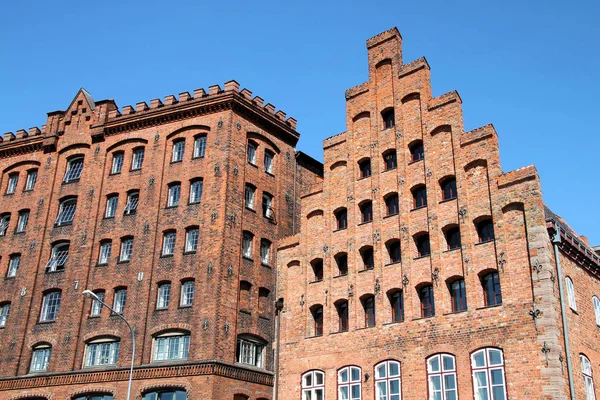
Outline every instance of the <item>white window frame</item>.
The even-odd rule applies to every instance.
[[[572,310],[577,311],[577,308],[575,291],[573,282],[571,278],[567,276],[565,279],[568,298],[568,302],[569,306]]]
[[[70,243],[63,243],[65,242],[54,245],[52,248],[51,256],[45,267],[46,272],[53,272],[61,270],[64,270],[64,267],[68,259],[70,247]]]
[[[135,214],[136,211],[139,204],[139,191],[133,191],[127,194],[127,202],[124,210],[124,214],[127,215]]]
[[[14,194],[18,185],[19,176],[18,172],[14,174],[10,174],[9,177],[6,194]]]
[[[38,170],[29,170],[31,171],[27,171],[26,183],[25,187],[25,191],[30,191],[34,189],[37,179]]]
[[[99,340],[95,340],[86,344],[84,363],[84,368],[111,365],[116,365],[120,346],[120,341],[113,339],[101,339]]]
[[[21,233],[26,231],[27,224],[30,216],[30,211],[28,210],[23,210],[18,213],[17,229],[16,230],[17,233]]]
[[[68,161],[66,171],[63,180],[64,183],[67,183],[79,180],[81,176],[83,168],[84,162],[84,156],[77,156]]]
[[[248,142],[247,149],[247,162],[253,165],[256,165],[256,158],[257,150],[258,146],[254,143],[250,142]]]
[[[124,161],[124,153],[122,152],[115,152],[117,153],[113,153],[113,158],[111,168],[111,173],[112,175],[121,173]]]
[[[100,265],[104,265],[109,263],[111,255],[112,249],[112,241],[105,241],[101,242],[99,251],[99,255],[98,264]]]
[[[105,218],[111,218],[115,217],[117,208],[118,206],[118,194],[113,194],[115,195],[111,195],[107,196],[106,208],[105,213]]]
[[[243,257],[250,259],[252,259],[252,246],[254,237],[251,233],[247,232],[243,233],[242,241],[242,245]]]
[[[599,326],[600,326],[600,298],[596,297],[598,296],[593,296],[593,304],[595,315],[596,324]]]
[[[195,227],[193,228],[189,228],[186,230],[185,251],[187,253],[196,252],[197,250],[199,239],[199,228]]]
[[[183,160],[183,158],[185,150],[185,140],[177,140],[173,142],[172,158],[171,162],[178,162]]]
[[[103,306],[101,302],[95,299],[92,299],[92,304],[90,312],[90,316],[94,317],[98,317],[100,316],[102,312]],[[103,303],[105,299],[105,292],[103,291],[95,291],[94,293]]]
[[[153,351],[152,360],[154,361],[185,360],[188,358],[190,339],[190,334],[179,332],[169,332],[158,336],[153,339]],[[175,346],[175,350],[171,348]]]
[[[457,377],[456,360],[454,355],[446,353],[439,353],[432,356],[427,359],[427,375],[429,395],[429,399],[436,399],[435,394],[439,393],[441,397],[436,397],[442,400],[447,400],[447,392],[453,392],[454,394],[453,398],[458,399]],[[453,360],[452,361],[453,368],[446,368],[444,361],[445,358]],[[437,379],[439,379],[440,389],[436,390],[433,382]],[[452,379],[454,387],[447,387],[448,382],[447,378]],[[435,369],[434,363],[437,359],[437,369]]]
[[[238,337],[237,343],[238,347],[237,357],[236,361],[242,364],[251,365],[259,368],[263,368],[263,355],[265,347],[264,343],[259,342],[246,337]]]
[[[171,282],[166,282],[158,285],[156,309],[167,309],[169,305],[171,297]]]
[[[10,223],[10,214],[6,214],[0,218],[0,236],[5,236]]]
[[[338,400],[362,400],[362,375],[361,368],[354,366],[347,366],[340,369],[337,374]],[[354,392],[354,388],[358,388],[358,396]],[[359,373],[357,378],[354,373]]]
[[[121,288],[116,290],[115,289],[113,303],[113,307],[112,307],[115,313],[119,314],[123,314],[127,299],[127,288]]]
[[[207,139],[207,136],[203,135],[195,138],[194,143],[193,159],[194,158],[201,158],[205,156]]]
[[[167,207],[175,207],[179,205],[180,198],[181,194],[181,184],[179,183],[174,183],[168,186],[168,198]]]
[[[62,200],[59,204],[59,211],[55,223],[56,226],[61,226],[65,225],[72,224],[77,207],[77,198],[70,198]]]
[[[2,328],[6,326],[7,322],[10,312],[10,303],[5,303],[1,305],[0,306],[0,328]]]
[[[48,367],[51,355],[51,346],[47,345],[41,345],[33,348],[31,361],[30,368],[30,372],[45,372]]]
[[[163,239],[162,256],[171,256],[173,255],[175,250],[176,236],[176,232],[174,231],[168,231],[170,232],[165,232],[163,235]]]
[[[203,192],[203,180],[201,179],[196,179],[190,183],[190,187],[189,204],[193,204],[200,203],[201,201],[202,196]]]
[[[400,362],[393,360],[388,360],[380,363],[375,366],[375,377],[374,381],[375,389],[375,398],[379,400],[401,400],[401,367]],[[397,369],[398,373],[393,375],[391,372],[391,368],[392,364]],[[391,393],[393,389],[397,389],[397,392]],[[397,387],[393,386],[395,382],[397,382]]]
[[[248,184],[247,184],[245,188],[245,206],[250,209],[254,210],[256,188],[255,187]]]
[[[13,254],[9,256],[9,266],[7,274],[7,277],[15,277],[20,266],[21,254]]]
[[[312,370],[307,372],[302,375],[302,400],[308,400],[325,399],[325,376],[324,372],[316,370]]]
[[[121,244],[119,257],[119,261],[122,262],[130,261],[132,252],[133,244],[133,239],[132,237],[128,237],[121,240]]]
[[[268,150],[265,150],[264,155],[264,171],[270,174],[273,174],[273,164],[275,156],[274,153]]]
[[[133,171],[142,169],[145,153],[145,149],[143,147],[139,148],[133,149],[131,170]]]
[[[182,282],[181,289],[180,306],[184,307],[193,305],[194,298],[195,294],[195,281],[191,280],[189,280]]]
[[[41,314],[40,315],[40,322],[55,321],[58,315],[60,308],[62,293],[59,291],[51,291],[53,292],[46,293],[43,297]]]
[[[471,362],[474,400],[507,400],[507,395],[503,351],[496,348],[484,348],[474,352],[471,356]],[[500,356],[500,363],[491,364],[491,353],[498,353]],[[500,370],[500,375],[502,379],[502,383],[494,382],[492,373]],[[502,388],[504,397],[502,398],[497,397],[493,392],[494,388]],[[478,364],[477,357],[483,354],[483,364]],[[485,377],[485,382],[483,382],[476,376]]]
[[[584,383],[584,391],[585,389],[586,400],[596,400],[595,393],[593,378],[593,370],[590,362],[588,358],[584,355],[580,353],[581,370]]]

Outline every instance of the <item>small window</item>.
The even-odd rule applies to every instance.
[[[68,225],[72,224],[74,216],[76,210],[77,200],[76,198],[71,198],[63,200],[59,203],[59,210],[57,218],[55,222],[55,226],[61,226]]]
[[[113,304],[113,308],[114,312],[118,314],[122,314],[123,313],[127,298],[127,289],[125,288],[119,288],[121,289],[116,289],[115,292]]]
[[[175,182],[177,183],[173,183],[168,186],[168,198],[167,207],[175,207],[179,205],[180,196],[181,192],[181,186],[179,182]]]
[[[133,243],[133,239],[132,237],[129,237],[121,239],[121,247],[120,251],[119,260],[121,262],[128,262],[131,258]]]
[[[110,240],[105,240],[100,243],[100,246],[98,262],[99,265],[105,265],[109,263],[111,255],[112,247],[112,241]]]
[[[14,194],[16,190],[18,183],[19,174],[18,173],[14,173],[9,175],[8,183],[7,187],[6,194]]]
[[[488,348],[477,351],[471,355],[471,361],[474,392],[476,398],[482,399],[507,400],[506,391],[503,353],[500,349]]]
[[[178,140],[173,142],[172,158],[171,162],[179,162],[183,160],[184,153],[185,147],[185,140]]]
[[[389,361],[385,361],[380,363],[375,366],[375,377],[376,399],[383,400],[400,400],[401,396],[401,386],[400,363],[396,361],[391,360]],[[437,396],[432,398],[437,400]]]
[[[358,400],[362,399],[361,395],[362,391],[361,385],[362,377],[361,369],[357,367],[344,367],[338,371],[337,377],[338,377],[338,399]]]
[[[174,253],[176,238],[176,232],[174,231],[168,231],[163,234],[163,241],[162,256],[172,256]]]
[[[456,279],[449,284],[452,306],[452,312],[459,312],[467,310],[467,303],[466,296],[465,283],[464,279]]]
[[[86,394],[76,397],[75,397],[71,400],[114,400],[114,399],[113,395],[109,394],[105,394],[93,393],[88,395]],[[36,399],[31,399],[34,400]]]
[[[145,151],[145,150],[142,146],[141,148],[137,148],[133,150],[133,154],[132,161],[131,170],[140,170],[142,167],[144,159]]]
[[[325,400],[325,374],[320,371],[313,370],[306,373],[302,375],[302,400]]]
[[[10,223],[10,214],[2,214],[0,217],[0,236],[5,236]]]
[[[30,214],[30,210],[20,210],[19,213],[16,232],[19,233],[25,232],[28,222]]]
[[[399,201],[398,194],[394,193],[385,197],[386,211],[386,215],[388,216],[397,215],[399,212]]]
[[[435,316],[435,310],[433,285],[426,285],[419,290],[419,296],[421,308],[421,318],[427,318]]]
[[[447,245],[447,250],[452,250],[461,248],[461,240],[460,231],[458,226],[454,226],[445,230],[445,237]]]
[[[438,354],[427,358],[427,372],[429,393],[432,399],[441,400],[455,400],[458,398],[456,365],[454,356],[450,354]],[[485,397],[481,399],[489,399]]]
[[[15,277],[19,268],[21,259],[21,254],[13,254],[9,256],[9,266],[7,274],[7,277],[12,278],[10,277]]]
[[[192,204],[200,203],[202,197],[203,189],[203,179],[196,179],[190,182],[190,192],[189,203]]]
[[[197,136],[194,141],[194,147],[193,158],[201,158],[205,156],[206,148],[206,143],[207,137],[205,136]]]
[[[197,227],[186,228],[186,232],[185,251],[187,253],[196,252],[198,247],[199,233],[199,228]]]
[[[404,301],[403,294],[402,290],[395,290],[388,294],[392,313],[392,322],[404,322]]]
[[[481,280],[484,294],[485,306],[494,306],[502,304],[501,286],[500,285],[499,276],[497,272],[492,272],[483,276]]]
[[[371,327],[375,326],[376,322],[375,311],[375,297],[372,295],[365,295],[361,300],[364,312],[365,320],[365,327]]]
[[[448,177],[441,181],[442,197],[443,200],[448,200],[455,199],[457,196],[456,185],[456,179],[453,177]]]
[[[181,293],[180,306],[185,307],[192,306],[194,300],[195,290],[195,282],[192,280],[189,280],[182,282]]]
[[[10,303],[3,303],[5,304],[0,304],[0,328],[4,328],[6,326],[7,322],[10,312]]]
[[[312,272],[313,270],[314,281],[322,281],[323,279],[323,260],[321,259],[316,259],[318,260],[314,260],[311,262]]]
[[[256,160],[257,146],[256,144],[252,142],[248,142],[247,151],[247,162],[253,165],[256,165]]]
[[[397,154],[396,150],[389,150],[383,154],[384,164],[384,170],[386,171],[390,170],[398,168],[397,167]]]
[[[595,313],[596,324],[599,326],[600,326],[600,299],[596,296],[594,296],[593,299],[593,305]]]
[[[348,301],[346,300],[343,300],[336,302],[335,306],[337,312],[339,325],[338,326],[338,332],[347,332],[349,328],[349,322]]]
[[[156,309],[164,309],[168,308],[171,296],[171,283],[169,282],[159,284],[158,289],[157,300]]]
[[[371,176],[371,163],[369,158],[362,160],[358,163],[359,167],[359,171],[360,175],[359,175],[361,179],[366,178]]]
[[[596,400],[595,393],[594,384],[592,374],[592,369],[591,364],[588,358],[584,355],[580,355],[581,369],[583,378],[586,397],[586,400]]]
[[[246,183],[245,192],[245,204],[246,208],[253,210],[254,210],[254,206],[255,194],[256,189],[253,185],[247,184]]]
[[[392,240],[391,240],[386,243],[386,247],[388,252],[389,260],[389,264],[392,264],[401,262],[401,257],[400,240],[396,239]]]
[[[31,363],[30,368],[30,372],[43,372],[47,371],[51,354],[51,347],[48,345],[40,345],[33,348]]]
[[[61,291],[52,291],[47,293],[43,296],[42,307],[40,318],[40,322],[44,322],[55,321],[57,317],[59,311],[61,300]]]
[[[347,209],[345,208],[341,208],[337,210],[334,213],[336,220],[336,229],[339,230],[343,229],[347,229],[348,224],[347,215]]]
[[[363,262],[364,268],[366,270],[370,270],[374,269],[374,254],[373,247],[369,246],[364,246],[360,251],[361,258]]]
[[[263,354],[265,346],[264,342],[258,340],[254,338],[246,336],[240,336],[237,341],[236,358],[237,362],[240,363],[250,365],[261,368],[263,367]]]
[[[264,157],[264,166],[265,172],[270,173],[268,174],[273,174],[273,169],[274,153],[268,150],[265,150]]]
[[[95,299],[92,299],[92,303],[91,307],[90,316],[95,317],[99,317],[101,314],[103,306],[101,302]],[[103,303],[105,299],[105,293],[102,289],[98,291],[94,291],[94,293]]]
[[[313,332],[314,336],[322,336],[323,334],[323,308],[320,304],[315,306],[311,307],[311,312],[314,326],[313,328]]]
[[[111,169],[111,174],[119,174],[122,172],[122,168],[124,161],[124,153],[122,152],[117,152],[113,154],[112,166]]]
[[[428,206],[427,205],[427,194],[425,185],[419,185],[412,189],[413,201],[413,208],[416,209],[424,207]]]
[[[341,253],[335,256],[335,260],[337,265],[339,276],[347,275],[348,271],[348,257],[346,253]]]
[[[65,175],[63,181],[65,183],[71,182],[79,180],[83,169],[84,158],[80,156],[81,157],[76,157],[71,159],[67,162],[67,166]]]
[[[361,223],[366,223],[374,221],[373,220],[373,216],[372,203],[371,201],[367,201],[365,202],[364,202],[359,206],[361,214]]]
[[[411,161],[414,162],[419,161],[424,159],[424,151],[423,142],[419,140],[410,145],[409,148],[411,156]]]
[[[271,243],[269,240],[265,239],[261,239],[260,256],[261,254],[261,264],[265,266],[270,266],[270,261]]]
[[[574,285],[572,280],[570,277],[566,277],[566,286],[569,306],[572,310],[577,311],[577,307],[576,300]]]
[[[273,196],[267,192],[263,192],[263,201],[262,205],[263,211],[263,216],[268,219],[274,219]]]
[[[188,357],[190,337],[188,333],[174,332],[170,332],[157,337],[154,340],[154,348],[153,361],[178,360],[186,360]],[[172,399],[172,397],[161,397],[164,399]]]
[[[253,234],[249,232],[244,232],[243,234],[242,247],[242,251],[243,257],[248,259],[252,259],[252,250]]]
[[[476,222],[476,227],[480,243],[483,243],[495,240],[493,223],[491,218],[486,218]]]
[[[50,272],[63,271],[67,260],[69,255],[69,243],[63,243],[56,244],[52,247],[51,256],[45,267],[46,273]]]
[[[152,391],[144,394],[142,400],[187,400],[187,395],[185,390],[180,390],[171,389],[169,390]]]
[[[107,196],[105,215],[105,218],[112,218],[116,215],[116,211],[118,203],[118,196],[117,194],[114,194]]]
[[[127,202],[124,210],[124,214],[127,215],[131,215],[136,213],[137,208],[139,204],[139,191],[135,190],[131,191],[127,194]]]
[[[38,174],[38,170],[29,170],[27,173],[25,189],[25,191],[30,191],[34,189],[37,179]]]
[[[116,365],[120,346],[120,342],[113,339],[104,339],[91,342],[86,345],[85,367],[89,367],[109,365]],[[98,397],[102,398],[104,396],[93,396],[94,400]]]
[[[424,234],[417,235],[415,239],[415,242],[417,250],[417,257],[422,257],[429,256],[431,252],[430,247],[430,243],[429,234],[427,233],[422,233]]]
[[[395,126],[395,116],[394,109],[392,108],[388,108],[381,113],[383,121],[384,127],[384,129],[388,129],[391,128]]]

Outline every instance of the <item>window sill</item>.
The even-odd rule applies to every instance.
[[[411,212],[419,210],[426,208],[427,208],[427,205],[423,205],[423,206],[416,207],[410,210]]]
[[[480,307],[477,307],[476,310],[482,310],[492,308],[501,307],[502,305],[502,303],[494,305],[488,305]]]
[[[87,317],[88,319],[89,320],[99,319],[100,317],[100,315],[90,315]]]
[[[160,311],[164,311],[168,310],[168,307],[162,307],[160,308],[155,308],[154,312],[155,311],[160,312]]]
[[[398,264],[402,263],[401,262],[401,260],[397,260],[399,261],[395,261],[384,265],[386,267],[392,266]]]
[[[367,176],[360,177],[356,180],[359,181],[364,180],[369,178],[373,175],[369,175]]]
[[[74,223],[71,222],[73,221],[59,224],[55,224],[54,227],[55,228],[59,228],[63,227],[70,226]]]
[[[275,178],[275,176],[272,172],[266,171],[265,170],[266,175],[271,177]]]
[[[255,261],[250,257],[246,256],[242,256],[243,260],[246,260],[251,262]]]
[[[372,223],[374,221],[372,220],[368,221],[362,222],[358,224],[356,225],[359,226],[360,226]]]
[[[457,199],[457,197],[452,197],[454,198],[444,199],[439,202],[439,204],[441,204],[445,203],[450,202]]]
[[[376,323],[375,325],[362,327],[354,329],[357,331],[362,330],[375,328],[376,327]]]
[[[411,165],[419,162],[424,160],[424,158],[422,158],[418,160],[412,160],[407,164],[410,165]]]
[[[259,315],[259,319],[264,320],[270,321],[270,317],[269,317],[266,315]]]
[[[192,304],[188,304],[190,305],[180,305],[179,304],[178,309],[182,310],[183,309],[190,309],[192,308]]]
[[[261,263],[261,266],[269,269],[272,269],[271,265],[263,263]]]
[[[490,239],[492,240],[483,241],[473,244],[476,246],[483,245],[491,243],[495,241],[495,239]]]
[[[258,169],[258,165],[249,161],[248,160],[248,165],[249,165],[253,167]]]
[[[114,214],[113,216],[106,216],[102,219],[105,220],[114,220],[115,218]]]
[[[256,214],[256,210],[247,206],[245,208],[246,210],[255,214]]]
[[[198,160],[203,159],[206,157],[202,155],[200,156],[194,156],[193,155],[192,160]]]
[[[12,196],[16,193],[13,192],[11,193],[5,193],[4,197],[5,196]]]
[[[570,307],[569,307],[571,311],[572,312],[577,315],[579,315],[579,312],[576,310]]]
[[[37,325],[43,325],[52,324],[56,322],[56,320],[49,320],[47,321],[38,321]]]
[[[336,276],[333,276],[334,279],[338,278],[345,277],[349,274],[346,273],[345,274],[341,274]]]
[[[167,210],[168,209],[173,209],[178,207],[178,203],[177,205],[168,205],[164,208]]]
[[[132,212],[122,214],[125,216],[123,217],[134,216],[136,215],[136,212],[134,211]]]
[[[64,267],[63,269],[51,271],[45,271],[45,274],[48,275],[60,273],[64,272]]]
[[[116,312],[112,312],[108,315],[112,318],[115,317],[119,317],[119,318],[123,316],[123,312],[118,313]]]
[[[188,255],[192,255],[196,254],[197,251],[195,250],[191,251],[184,251],[183,254],[184,256]]]
[[[24,193],[32,192],[34,189],[24,189],[23,192]]]
[[[120,175],[121,173],[121,171],[117,172],[113,172],[109,173],[109,177],[110,176]]]
[[[190,202],[189,201],[188,206],[199,205],[200,203],[200,201],[196,201],[194,202]]]
[[[344,228],[339,228],[334,230],[333,232],[337,232],[347,230],[347,227],[342,227]]]
[[[16,231],[15,230],[14,235],[21,235],[26,233],[26,231]]]
[[[100,263],[96,264],[96,267],[104,267],[108,266],[108,263]]]
[[[174,254],[161,254],[160,258],[170,258],[174,257]]]
[[[466,310],[454,311],[453,311],[449,313],[442,314],[442,316],[444,316],[460,314],[468,312],[468,309],[464,309]]]
[[[425,258],[430,257],[430,254],[425,254],[427,255],[423,255],[413,258],[413,260],[417,260]]]
[[[131,261],[129,260],[120,260],[116,263],[119,264],[127,264]]]
[[[397,166],[392,168],[386,169],[385,168],[382,172],[384,173],[390,171],[396,170],[397,168]]]
[[[15,280],[16,278],[16,276],[7,276],[3,279],[6,281]]]
[[[132,173],[141,172],[142,168],[140,167],[141,168],[130,169],[130,171],[128,172]]]
[[[384,323],[383,326],[387,326],[399,324],[404,322],[404,320],[400,320],[402,321],[395,321]]]
[[[314,284],[323,282],[323,279],[318,280],[310,281],[309,284]]]
[[[306,339],[311,339],[323,337],[323,335],[312,335],[314,336],[308,336],[304,338]]]
[[[66,184],[76,183],[80,181],[80,179],[74,179],[72,180],[66,181],[62,181],[61,185],[68,185]]]
[[[240,308],[239,311],[239,312],[244,314],[251,315],[251,311],[247,309]]]
[[[374,271],[374,267],[372,268],[365,268],[361,270],[358,271],[358,273],[362,273],[370,271]]]
[[[442,252],[444,253],[455,252],[453,251],[461,250],[461,246],[457,247],[449,249],[448,249]]]
[[[389,214],[385,215],[383,218],[383,219],[390,218],[396,216],[400,215],[399,214],[399,212],[395,212],[397,213]]]
[[[182,163],[183,161],[183,159],[179,160],[171,160],[170,164],[172,165],[175,164]]]
[[[329,335],[335,335],[340,334],[347,333],[350,331],[348,330],[344,330],[346,331],[342,331],[330,332]]]

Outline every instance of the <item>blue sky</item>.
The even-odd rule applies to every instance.
[[[599,178],[598,150],[600,143],[597,126],[600,61],[599,1],[516,1],[490,2],[474,1],[385,1],[212,2],[198,1],[28,1],[5,0],[0,18],[0,133],[45,124],[46,112],[66,108],[80,87],[85,87],[96,99],[113,98],[120,107],[138,102],[234,80],[297,119],[301,138],[298,148],[322,160],[322,139],[345,130],[345,90],[367,80],[366,39],[396,25],[403,35],[405,63],[424,55],[430,63],[434,96],[456,89],[462,97],[466,131],[493,122],[500,139],[502,168],[507,171],[534,163],[540,174],[546,203],[569,222],[577,232],[588,236],[592,245],[600,245]]]

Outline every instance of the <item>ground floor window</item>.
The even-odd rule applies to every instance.
[[[475,352],[471,355],[471,359],[475,400],[506,400],[506,388],[504,372],[504,363],[502,350],[493,348],[486,348]]]
[[[457,400],[458,397],[457,390],[456,367],[454,355],[449,354],[437,354],[427,358],[427,369],[429,393],[429,400]]]
[[[169,389],[167,390],[154,391],[145,393],[142,400],[187,400],[187,395],[185,390],[177,389]]]
[[[389,360],[391,361],[385,361],[380,363],[375,366],[375,380],[376,398],[378,400],[401,400],[401,387],[400,366],[400,362]]]
[[[324,378],[325,376],[323,372],[319,371],[309,371],[302,376],[302,400],[324,400]]]

